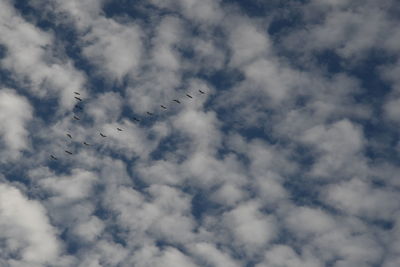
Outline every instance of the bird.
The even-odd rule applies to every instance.
[[[50,154],[51,159],[56,160],[58,160],[55,156],[51,155]]]
[[[73,92],[75,93],[74,94],[79,95],[81,94],[77,92]]]
[[[67,133],[66,135],[71,139],[72,139],[72,138],[71,134]]]
[[[82,99],[78,97],[76,97],[74,98],[80,101],[82,101]]]
[[[133,117],[133,120],[137,122],[138,122],[140,121],[141,120],[135,117]]]
[[[86,142],[83,142],[84,145],[89,146],[91,145]]]
[[[76,104],[74,108],[82,110],[83,108],[81,106],[77,105]]]
[[[146,112],[147,114],[153,116],[151,115],[155,115],[154,114],[150,112]]]
[[[107,136],[101,133],[100,134],[103,138],[106,137],[107,137]]]
[[[167,109],[165,106],[161,105],[160,106],[161,108],[166,109]]]
[[[205,94],[206,93],[201,90],[198,90],[201,94]]]
[[[122,129],[118,128],[117,129],[118,131],[122,131]]]
[[[176,99],[172,100],[179,104],[182,103],[178,100]]]
[[[80,118],[76,116],[74,116],[72,117],[76,120],[80,120]]]
[[[65,150],[66,153],[72,155],[72,152],[68,151],[69,150]]]
[[[187,94],[186,95],[187,97],[192,98],[193,98],[191,95]]]

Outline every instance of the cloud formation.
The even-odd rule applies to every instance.
[[[0,204],[0,221],[1,235],[5,245],[2,248],[1,259],[4,264],[16,266],[27,265],[40,266],[40,264],[45,264],[55,262],[61,251],[61,245],[56,235],[56,231],[50,224],[44,207],[37,201],[27,199],[19,190],[14,187],[1,183],[0,188],[1,197]]]
[[[374,266],[395,267],[400,262],[399,239],[399,137],[398,133],[400,88],[398,9],[395,1],[314,0],[305,2],[192,0],[166,1],[64,1],[32,0],[24,3],[4,0],[0,5],[0,205],[0,266],[264,266],[315,267]]]
[[[5,153],[0,158],[1,161],[5,161],[18,158],[22,150],[29,148],[29,133],[26,128],[33,116],[33,109],[28,100],[24,97],[18,94],[13,90],[6,88],[0,88],[0,121],[2,128],[0,131],[1,145]]]

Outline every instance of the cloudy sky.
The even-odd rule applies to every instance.
[[[395,267],[400,266],[400,135],[400,6],[396,0],[135,0],[1,0],[0,5],[0,266],[83,266],[192,267],[196,266],[239,267]]]

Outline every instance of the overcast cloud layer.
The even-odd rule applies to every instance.
[[[396,0],[318,0],[296,1],[186,0],[149,0],[133,1],[111,0],[2,0],[0,4],[0,266],[82,266],[189,267],[193,266],[248,267],[400,267],[400,138],[400,6]]]

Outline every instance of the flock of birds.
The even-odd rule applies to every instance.
[[[77,103],[74,107],[74,111],[77,110],[83,110],[82,106],[78,104],[83,101],[79,92],[74,92],[74,98],[78,101]],[[77,114],[73,114],[73,119],[79,121],[80,119]],[[181,101],[177,99],[173,99],[172,101],[178,104],[181,104]],[[50,157],[53,160],[58,160],[58,159],[55,155],[51,154]],[[74,154],[72,152],[68,150],[64,150],[65,153],[70,155]],[[99,133],[102,138],[106,138],[107,136],[103,133],[101,132]],[[70,139],[72,139],[72,136],[69,132],[65,135]],[[133,116],[133,121],[138,122],[141,120]],[[186,98],[187,97],[191,99],[194,97],[190,94],[186,94]],[[167,108],[167,107],[163,105],[159,106],[164,110],[168,109]],[[85,141],[84,140],[83,145],[87,146],[91,145]],[[155,114],[151,112],[146,112],[148,115],[152,116]],[[117,127],[116,130],[120,132],[124,130],[122,129]],[[197,91],[201,94],[205,94],[205,92],[201,90]]]

